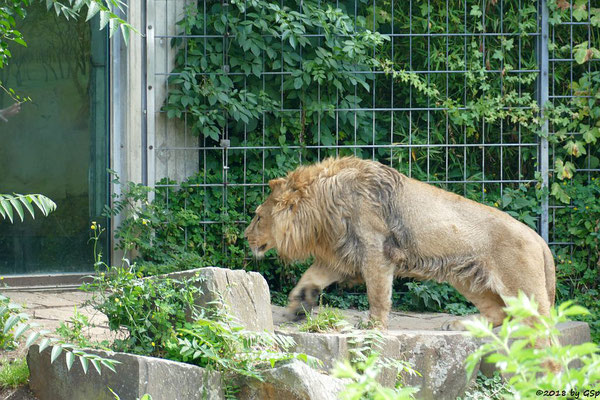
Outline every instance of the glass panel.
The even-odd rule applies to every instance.
[[[29,215],[24,223],[0,220],[0,274],[63,273],[89,271],[93,265],[92,246],[89,242],[91,221],[97,221],[105,226],[107,221],[99,216],[108,198],[107,160],[108,154],[107,117],[107,43],[106,32],[99,32],[96,23],[66,20],[46,11],[43,3],[35,2],[28,10],[28,16],[19,28],[28,44],[27,48],[16,45],[11,48],[13,56],[6,68],[0,70],[0,82],[32,100],[21,105],[21,111],[0,122],[0,193],[41,193],[53,199],[59,207],[47,219],[39,213],[34,221]],[[0,96],[0,110],[10,107],[14,101],[3,92]],[[102,245],[105,255],[108,243],[104,239]]]

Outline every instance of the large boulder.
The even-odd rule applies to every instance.
[[[273,332],[273,319],[271,310],[269,286],[260,273],[211,267],[190,270],[168,274],[167,278],[180,279],[197,275],[203,278],[198,284],[203,293],[197,300],[196,305],[203,307],[215,307],[224,308],[236,320],[247,329],[257,331],[265,331]]]
[[[30,372],[30,389],[39,400],[115,400],[109,388],[125,400],[141,398],[145,394],[150,394],[154,400],[192,400],[197,399],[220,400],[225,398],[222,387],[221,377],[219,373],[191,365],[162,359],[121,353],[116,353],[93,350],[86,351],[120,362],[115,367],[116,373],[103,366],[100,375],[90,363],[86,374],[77,359],[68,371],[64,352],[52,363],[50,363],[51,352],[49,348],[39,353],[39,346],[35,345],[28,350],[27,361]]]
[[[345,381],[318,372],[302,362],[296,360],[268,370],[262,373],[263,381],[251,378],[244,378],[239,381],[240,391],[238,394],[238,399],[251,400],[334,400],[338,399],[338,395],[343,389],[345,385]]]

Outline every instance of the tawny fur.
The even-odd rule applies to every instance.
[[[274,247],[281,258],[288,260],[302,260],[314,256],[314,262],[290,294],[290,311],[296,313],[314,304],[320,290],[335,282],[362,278],[366,284],[372,318],[386,325],[391,305],[392,280],[396,276],[449,282],[497,326],[504,317],[502,296],[516,296],[519,290],[536,299],[543,314],[548,314],[555,298],[555,268],[551,252],[545,242],[536,232],[503,212],[410,178],[380,163],[352,157],[327,159],[317,164],[300,167],[281,178],[269,182],[272,192],[263,204],[257,208],[256,215],[245,232],[254,255],[259,257]]]

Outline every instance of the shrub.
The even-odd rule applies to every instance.
[[[487,342],[467,358],[467,370],[470,376],[482,359],[492,363],[506,376],[511,393],[506,394],[506,398],[532,398],[544,396],[573,396],[570,392],[597,388],[600,383],[600,348],[594,343],[561,346],[559,340],[558,323],[567,321],[569,317],[588,314],[587,310],[570,302],[563,303],[551,311],[551,316],[543,316],[538,312],[536,303],[520,292],[519,298],[505,298],[507,315],[511,317],[505,320],[497,333],[493,331],[490,324],[482,320],[465,321],[468,331],[475,337],[487,339]],[[559,372],[548,370],[549,362],[561,368]],[[548,347],[539,348],[533,347],[537,342],[544,343],[550,342]],[[580,363],[581,367],[574,367],[574,363]]]
[[[86,285],[84,289],[88,291],[94,291],[92,302],[93,307],[106,315],[108,319],[110,329],[116,332],[125,331],[125,338],[116,339],[113,346],[115,350],[147,355],[160,356],[164,355],[167,343],[176,335],[176,331],[184,326],[187,316],[191,314],[195,308],[194,302],[197,295],[201,294],[201,290],[196,286],[201,279],[198,275],[186,279],[178,280],[166,278],[154,277],[144,279],[138,276],[132,267],[126,265],[122,267],[112,267],[93,277],[93,282]]]
[[[313,366],[320,365],[319,361],[304,354],[287,352],[294,343],[293,339],[285,336],[263,332],[248,331],[233,321],[231,317],[221,311],[204,309],[195,317],[193,322],[187,323],[177,331],[177,337],[173,337],[167,345],[169,359],[186,362],[225,373],[236,373],[262,380],[260,370],[266,367],[273,367],[276,362],[294,359],[299,359]]]

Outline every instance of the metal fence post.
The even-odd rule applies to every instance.
[[[548,136],[549,129],[544,108],[547,104],[549,99],[549,51],[548,47],[549,35],[549,17],[548,13],[547,0],[540,0],[539,4],[540,10],[540,32],[538,48],[538,60],[540,69],[538,93],[538,100],[542,121],[539,154],[539,168],[542,180],[542,196],[541,201],[542,213],[540,221],[540,234],[547,243],[549,239],[549,156]]]
[[[144,150],[146,155],[145,170],[145,184],[154,189],[156,180],[155,167],[155,157],[156,153],[155,144],[155,120],[156,116],[155,101],[155,80],[156,76],[155,71],[155,33],[156,29],[155,22],[155,3],[151,0],[146,0],[146,55],[146,86],[144,92],[146,99],[146,107],[144,111],[146,124],[146,137]],[[148,201],[153,202],[155,194],[152,190],[148,195]]]

